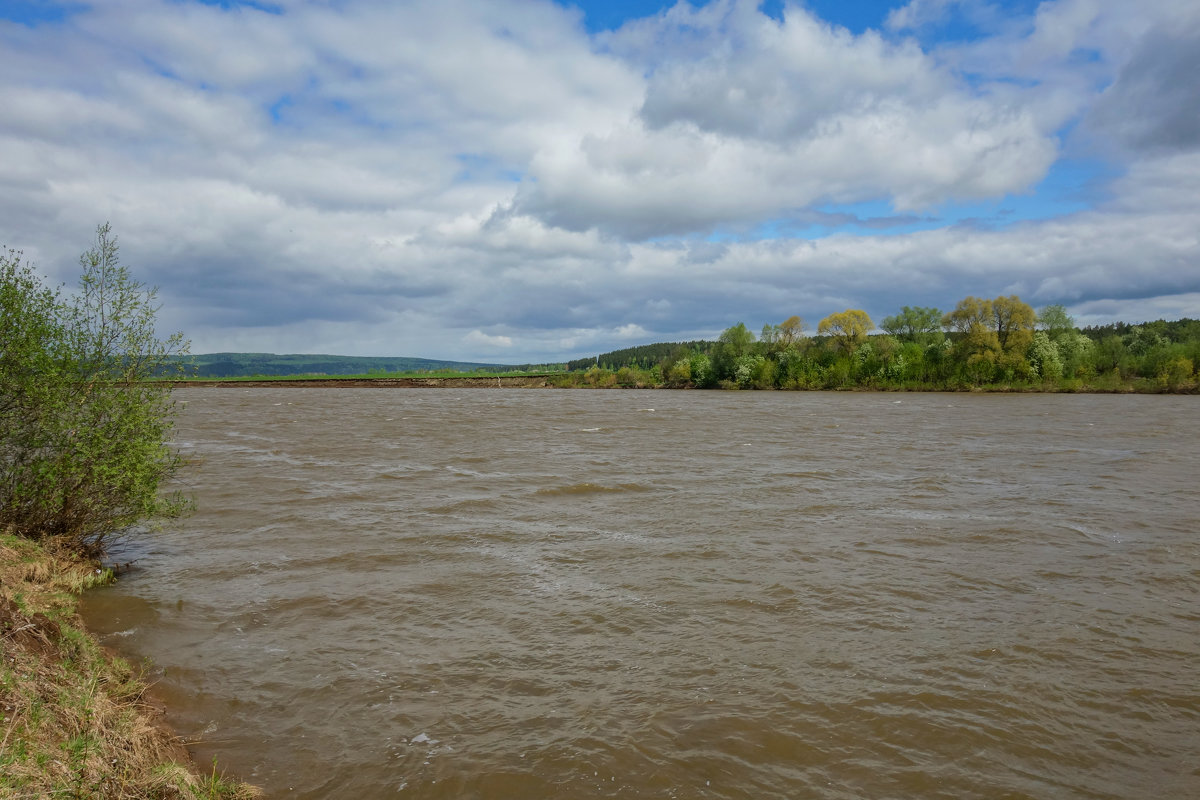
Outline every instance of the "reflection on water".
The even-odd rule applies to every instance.
[[[87,599],[88,622],[115,649],[152,660],[175,728],[202,741],[194,749],[280,797],[548,798],[553,797],[1179,797],[1200,795],[1200,541],[1197,536],[1200,415],[1194,398],[507,390],[241,389],[183,389],[179,439],[201,465],[187,477],[200,511],[183,525],[129,544],[142,569]]]

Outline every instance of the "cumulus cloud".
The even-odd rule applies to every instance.
[[[1130,59],[1121,67],[1114,83],[1105,90],[1088,115],[1089,128],[1095,133],[1106,134],[1126,146],[1134,149],[1169,153],[1200,150],[1200,83],[1195,76],[1200,75],[1200,14],[1197,19],[1184,26],[1154,28],[1142,38]]]
[[[648,336],[648,332],[640,325],[634,323],[630,323],[625,325],[620,326],[614,333],[617,338],[624,339],[643,339]]]
[[[545,0],[281,1],[273,13],[248,5],[162,0],[121,0],[73,7],[61,23],[27,25],[1,20],[0,243],[23,248],[54,280],[69,280],[97,222],[111,221],[134,274],[161,288],[163,327],[187,331],[197,349],[366,353],[476,359],[498,353],[519,362],[559,359],[649,340],[709,338],[739,320],[754,328],[799,313],[811,322],[849,306],[889,315],[905,304],[951,306],[962,297],[1016,292],[1037,305],[1060,301],[1088,319],[1133,317],[1162,309],[1198,317],[1200,134],[1196,121],[1200,7],[1189,0],[1149,0],[1135,5],[1053,0],[1010,20],[977,0],[915,0],[895,13],[884,32],[850,33],[793,4],[776,20],[746,0],[677,5],[608,33],[588,35],[579,12]],[[1105,159],[1104,190],[1063,212],[961,225],[958,203],[1020,204],[1025,196],[1040,198],[1061,157]],[[937,42],[922,32],[948,14],[966,14],[985,33],[969,41]]]
[[[951,11],[962,5],[962,0],[911,0],[907,4],[892,9],[888,14],[885,21],[886,27],[892,30],[913,30],[942,22]]]
[[[467,334],[464,338],[464,342],[472,346],[485,349],[491,349],[510,348],[513,343],[511,337],[500,335],[492,335],[486,334],[476,329]]]
[[[887,197],[899,211],[920,210],[951,199],[976,199],[1025,190],[1043,177],[1058,152],[1052,132],[1005,91],[976,92],[909,40],[888,41],[872,31],[857,37],[819,21],[801,8],[788,6],[780,23],[759,13],[753,3],[719,0],[697,10],[681,3],[662,16],[633,24],[609,37],[608,46],[651,74],[637,115],[540,149],[530,163],[531,180],[518,198],[517,209],[575,231],[593,227],[634,239],[709,230],[722,224],[771,218],[820,203],[851,203]]]

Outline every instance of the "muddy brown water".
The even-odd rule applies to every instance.
[[[184,523],[131,539],[117,558],[138,558],[138,567],[115,586],[87,595],[86,620],[108,645],[151,666],[177,731],[200,741],[193,751],[264,787],[271,798],[1147,798],[1200,796],[1200,402],[1189,397],[441,389],[180,389],[179,442],[199,462],[186,479],[200,510]]]

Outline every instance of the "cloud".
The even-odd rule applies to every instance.
[[[1071,310],[1077,325],[1084,326],[1096,326],[1108,324],[1116,319],[1126,322],[1135,323],[1151,321],[1162,319],[1173,320],[1184,318],[1196,318],[1196,309],[1200,307],[1200,292],[1141,298],[1132,301],[1107,299],[1076,304]]]
[[[277,12],[179,0],[121,0],[89,6],[51,24],[0,24],[5,66],[0,84],[0,243],[22,248],[54,281],[71,281],[97,222],[111,221],[136,276],[161,288],[163,329],[187,331],[198,350],[308,351],[475,359],[498,352],[518,362],[560,359],[651,340],[709,338],[740,320],[753,328],[799,314],[810,322],[850,306],[881,316],[912,304],[950,307],[964,296],[1017,293],[1038,305],[1059,301],[1092,319],[1166,309],[1195,317],[1200,259],[1195,71],[1200,7],[1189,0],[1148,0],[1137,5],[1051,0],[1027,15],[998,15],[985,2],[910,3],[889,32],[857,35],[821,21],[798,3],[771,19],[752,2],[685,3],[592,37],[577,12],[542,0],[281,1]],[[1099,188],[1061,212],[1046,185],[1059,158],[1100,159]],[[1037,221],[991,213],[987,225],[954,225],[965,203],[1019,208],[1042,202]],[[928,38],[946,15],[966,15],[983,34],[949,42]],[[820,227],[860,232],[817,236]]]
[[[918,29],[934,24],[942,22],[953,9],[961,5],[962,0],[911,0],[907,4],[893,9],[887,15],[885,24],[888,29],[898,31]]]
[[[1029,188],[1044,176],[1058,151],[1052,132],[1004,91],[977,93],[908,40],[893,43],[872,32],[856,37],[820,22],[801,8],[789,6],[781,23],[761,15],[748,3],[719,0],[697,10],[681,3],[662,16],[634,24],[608,37],[608,46],[649,72],[644,101],[633,117],[613,120],[574,139],[557,139],[534,154],[516,209],[570,230],[598,229],[633,239],[708,231],[721,224],[759,221],[821,203],[850,203],[887,198],[899,211],[922,210],[946,201],[997,197]]]
[[[487,349],[511,348],[513,344],[512,338],[508,336],[486,334],[476,329],[467,334],[464,338],[464,342],[472,346]]]
[[[1088,127],[1093,133],[1109,136],[1121,144],[1133,149],[1167,153],[1193,151],[1200,148],[1200,84],[1196,76],[1200,74],[1200,17],[1187,26],[1154,28],[1142,38],[1132,56],[1121,68],[1114,83],[1105,90],[1087,116]]]
[[[631,323],[618,327],[614,333],[617,338],[624,339],[644,339],[650,334],[641,326],[637,324]]]

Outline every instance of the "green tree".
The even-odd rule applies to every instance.
[[[695,386],[705,388],[715,385],[717,378],[711,359],[706,353],[694,353],[689,360],[689,367],[690,379]]]
[[[1075,322],[1062,305],[1047,305],[1038,312],[1037,325],[1055,346],[1061,362],[1063,376],[1070,378],[1085,376],[1093,372],[1090,363],[1094,346],[1093,341],[1077,330]],[[1029,355],[1032,363],[1035,359],[1032,347]]]
[[[817,373],[819,369],[815,363],[801,354],[796,348],[789,348],[779,353],[776,380],[783,387],[796,389],[810,387],[818,378]]]
[[[1164,347],[1168,344],[1168,340],[1152,326],[1147,324],[1132,327],[1129,332],[1123,338],[1129,352],[1137,356],[1144,356],[1154,349]]]
[[[1036,331],[1033,336],[1033,340],[1029,350],[1029,358],[1033,371],[1045,381],[1054,382],[1060,379],[1064,373],[1061,355],[1056,344],[1045,331]]]
[[[848,309],[825,317],[819,324],[818,331],[819,335],[829,336],[837,349],[848,353],[852,352],[865,341],[869,332],[875,326],[865,311],[856,309]]]
[[[1037,315],[1037,326],[1048,333],[1051,340],[1057,340],[1064,332],[1073,332],[1075,328],[1075,321],[1067,312],[1065,307],[1060,304],[1052,304],[1042,307]]]
[[[175,369],[172,357],[186,352],[188,346],[179,333],[160,341],[155,331],[156,291],[136,281],[119,260],[117,242],[107,224],[98,228],[94,246],[81,257],[80,291],[68,299],[45,287],[39,277],[12,250],[0,262],[0,434],[0,524],[30,538],[54,537],[79,550],[100,553],[108,540],[142,521],[181,514],[190,505],[180,493],[160,494],[160,487],[182,466],[179,454],[169,445],[175,411],[169,386],[151,381]]]
[[[723,331],[713,351],[712,361],[717,380],[735,379],[735,374],[740,358],[752,354],[755,342],[754,334],[741,322]]]
[[[767,359],[760,354],[748,354],[740,357],[735,363],[732,379],[740,388],[746,388],[752,386],[759,388],[767,388],[774,377],[774,362]]]
[[[794,315],[778,325],[765,324],[759,339],[764,355],[772,355],[787,349],[799,347],[804,340],[805,323],[800,317]]]
[[[1194,370],[1194,365],[1191,359],[1183,357],[1176,357],[1161,363],[1156,371],[1157,382],[1159,386],[1165,389],[1172,390],[1178,389],[1189,382]]]
[[[1098,374],[1106,374],[1116,371],[1122,378],[1129,373],[1132,356],[1128,349],[1122,336],[1113,334],[1107,336],[1095,343],[1091,350],[1091,370]]]
[[[782,347],[781,341],[783,336],[781,325],[773,325],[768,323],[763,325],[758,341],[761,352],[765,355],[772,355],[778,352]]]
[[[585,373],[583,378],[585,385],[597,388],[610,388],[616,385],[616,376],[611,370],[595,365]]]
[[[901,340],[927,344],[935,340],[941,333],[942,312],[934,307],[916,307],[904,306],[898,315],[886,317],[880,324],[881,329]]]
[[[57,370],[63,334],[57,311],[59,302],[57,293],[43,286],[41,280],[28,264],[22,262],[22,252],[13,250],[0,254],[0,435],[5,443],[18,437],[29,420],[22,412],[23,407],[35,405],[36,397],[44,387],[42,379],[51,379]],[[0,453],[6,473],[15,454],[6,446]]]
[[[692,378],[690,358],[680,358],[667,369],[665,377],[667,384],[673,386],[683,386],[691,383]]]

